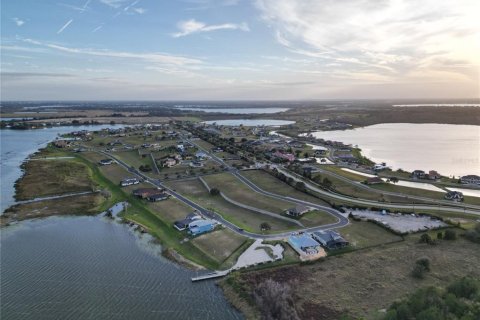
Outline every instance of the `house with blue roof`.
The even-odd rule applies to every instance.
[[[318,242],[314,240],[310,234],[306,233],[301,233],[299,234],[293,234],[288,238],[288,242],[293,249],[298,253],[302,261],[309,260],[314,260],[318,258],[326,256],[325,252]]]
[[[197,220],[190,223],[188,232],[192,235],[195,236],[208,232],[212,231],[214,229],[215,223],[213,220]]]

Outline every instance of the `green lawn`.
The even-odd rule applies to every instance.
[[[321,205],[327,205],[329,204],[315,197],[297,190],[266,172],[261,170],[249,170],[247,171],[242,171],[241,174],[262,189],[269,192],[302,200]],[[336,222],[336,218],[329,214],[318,210],[314,210],[302,215],[299,221],[303,223],[306,227],[328,224]]]
[[[341,168],[336,166],[331,165],[329,166],[322,166],[322,169],[326,171],[330,171],[331,172],[340,175],[353,181],[361,182],[366,181],[367,177],[357,174],[346,171]]]
[[[142,165],[150,165],[153,169],[153,165],[152,160],[149,154],[144,154],[140,156],[138,151],[136,150],[132,150],[128,151],[122,151],[113,153],[115,157],[117,157],[121,160],[128,164],[128,165],[133,166],[137,169]]]
[[[178,192],[206,208],[208,208],[220,214],[227,220],[233,223],[237,226],[251,232],[260,233],[261,231],[260,224],[264,222],[268,223],[271,227],[271,233],[282,231],[291,230],[298,228],[298,225],[282,220],[278,219],[252,211],[241,208],[230,203],[225,200],[220,196],[211,196],[201,182],[197,179],[193,180],[168,182],[167,185]]]
[[[228,197],[238,202],[275,213],[281,214],[286,210],[295,206],[295,204],[293,203],[266,196],[256,192],[235,177],[229,173],[222,173],[204,177],[205,180],[211,188],[217,188]]]
[[[166,200],[155,202],[150,202],[149,201],[147,205],[155,215],[159,216],[162,219],[171,223],[175,222],[175,221],[184,219],[187,215],[193,211],[194,209],[180,201],[174,198],[170,198]],[[146,199],[145,202],[147,203]]]
[[[355,248],[363,248],[391,242],[398,241],[402,240],[402,238],[379,226],[373,223],[369,222],[362,222],[352,221],[349,225],[343,228],[336,230],[349,241],[351,245]]]
[[[218,263],[224,267],[229,267],[232,265],[224,265],[224,262],[246,242],[247,238],[239,235],[228,229],[221,229],[213,232],[201,235],[191,240],[193,244],[208,255]],[[239,253],[243,252],[246,248],[242,248],[243,250],[239,250]],[[232,259],[232,262],[236,262],[236,259]]]

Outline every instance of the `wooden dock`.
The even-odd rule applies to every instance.
[[[206,280],[210,279],[217,278],[225,276],[230,273],[230,270],[227,270],[223,271],[217,271],[194,277],[191,278],[191,281],[194,282]]]

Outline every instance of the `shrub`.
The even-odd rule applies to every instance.
[[[422,243],[428,243],[428,244],[432,243],[432,239],[430,235],[426,233],[425,233],[421,235],[420,238],[419,242]]]
[[[450,229],[447,229],[445,232],[444,239],[447,240],[455,240],[457,237],[457,235],[455,231]]]
[[[220,194],[220,190],[216,188],[212,188],[210,189],[210,193],[212,196],[216,196]]]
[[[430,259],[427,257],[423,257],[418,259],[417,259],[414,267],[412,271],[412,276],[419,279],[423,279],[425,277],[425,273],[429,271],[430,271]]]

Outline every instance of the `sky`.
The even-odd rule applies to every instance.
[[[1,100],[272,100],[319,99],[478,98],[480,94],[480,1],[474,0],[162,0],[1,0]]]

